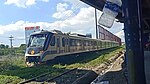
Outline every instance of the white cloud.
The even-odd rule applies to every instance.
[[[68,31],[80,33],[85,34],[91,32],[91,33],[94,32],[95,27],[94,20],[94,8],[90,7],[86,8],[82,8],[80,9],[78,14],[75,16],[74,16],[62,21],[57,21],[51,24],[51,27],[59,28],[63,31],[67,32]]]
[[[113,26],[111,28],[107,28],[103,27],[114,34],[119,37],[120,37],[123,42],[124,42],[124,31],[123,33],[124,24],[119,22],[114,22]]]
[[[89,7],[87,4],[79,0],[63,0],[63,1],[71,4],[72,5],[71,9],[80,9],[82,7]]]
[[[40,26],[42,30],[43,29],[51,30],[56,29],[61,30],[63,32],[67,32],[72,31],[70,32],[75,32],[83,34],[89,33],[90,31],[90,33],[94,32],[95,27],[94,26],[94,15],[93,11],[94,12],[92,7],[88,7],[90,8],[82,8],[77,15],[69,18],[69,19],[61,21],[56,21],[52,23],[44,22],[38,22],[34,23],[26,21],[21,20],[14,23],[13,23],[6,25],[0,25],[0,31],[1,29],[0,34],[1,36],[5,36],[11,34],[17,38],[24,36],[24,27],[29,26]]]
[[[40,0],[6,0],[7,1],[3,4],[9,5],[13,4],[18,7],[24,8],[28,8],[26,7],[36,4],[36,2]],[[39,1],[45,2],[48,2],[50,0],[41,0]]]
[[[39,0],[45,2],[49,2],[49,0]]]
[[[59,19],[64,19],[70,17],[74,15],[72,10],[69,10],[67,9],[69,5],[66,3],[58,3],[57,6],[57,12],[52,15],[52,17]]]
[[[21,20],[14,23],[13,23],[6,25],[0,25],[0,31],[1,29],[0,34],[2,36],[10,36],[10,34],[11,34],[17,38],[24,37],[24,27],[29,26],[40,26],[41,28],[42,29],[51,30],[55,29],[60,30],[63,32],[74,32],[82,34],[91,33],[94,38],[95,38],[95,25],[94,8],[92,7],[83,7],[85,8],[80,8],[79,13],[75,15],[66,19],[59,21],[55,21],[51,23],[45,22],[36,22],[34,23],[26,21]],[[111,32],[116,33],[122,30],[123,26],[124,25],[115,22],[115,23],[111,29],[109,29]],[[63,7],[66,7],[65,9],[66,11],[67,5],[63,5]],[[117,36],[121,35],[123,33],[119,33],[119,34],[120,35],[116,34]],[[101,14],[101,12],[98,12],[98,14]],[[63,8],[62,9],[63,11]]]
[[[24,23],[24,21],[18,21],[18,22],[6,25],[0,25],[0,30],[1,30],[0,34],[4,34],[5,32],[16,31],[20,29],[21,29],[21,27]]]
[[[122,41],[125,42],[124,31],[122,30],[120,31],[115,34],[115,35],[121,38]]]
[[[36,4],[35,0],[27,0],[26,2],[26,6],[28,6]]]
[[[57,6],[57,11],[61,11],[59,12],[63,11],[67,11],[65,10],[67,9],[69,5],[67,3],[63,3],[62,5],[62,3],[58,3]]]

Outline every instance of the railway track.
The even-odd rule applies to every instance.
[[[103,69],[102,73],[100,73],[98,77],[90,83],[93,84],[104,84],[102,83],[110,84],[108,83],[113,84],[126,84],[127,81],[126,80],[124,76],[124,71],[125,67],[122,66],[122,65],[124,61],[123,57],[124,55],[125,54],[121,53],[120,54],[108,68],[104,69]]]
[[[71,69],[64,72],[56,76],[52,77],[49,76],[50,73],[49,72],[47,73],[42,74],[38,76],[32,78],[19,83],[19,84],[23,84],[36,83],[37,84],[38,83],[42,84],[46,83],[50,83],[58,81],[57,79],[61,80],[59,79],[62,79],[60,77],[74,73],[76,70],[77,72],[77,68],[73,68],[75,69]]]
[[[64,72],[56,76],[52,76],[52,73],[48,72],[32,78],[28,80],[18,83],[21,84],[71,84],[75,82],[79,82],[75,80],[82,78],[83,76],[84,75],[92,70],[85,69],[87,70],[83,69],[81,69],[73,68],[75,69],[67,70]],[[121,56],[119,55],[117,55],[114,57],[110,59],[113,60],[112,62],[114,61],[119,57]],[[87,78],[85,77],[86,78],[85,81],[87,81]],[[82,84],[86,84],[84,83],[79,83]],[[78,81],[82,81],[84,80],[80,80]],[[107,64],[104,65],[108,66]],[[98,70],[100,69],[99,67]],[[93,71],[95,71],[94,69]],[[90,77],[89,75],[88,77]]]

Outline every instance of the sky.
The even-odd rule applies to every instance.
[[[0,44],[3,44],[10,45],[9,37],[12,35],[14,37],[13,42],[13,46],[21,46],[19,45],[25,43],[25,27],[34,26],[40,26],[41,29],[48,30],[52,30],[56,29],[61,31],[64,32],[72,32],[82,34],[91,33],[93,38],[95,38],[95,23],[94,8],[84,3],[79,0],[0,0]],[[105,28],[114,34],[118,36],[124,41],[123,24],[122,24],[118,22],[114,22],[113,26],[110,28]],[[101,11],[97,11],[97,15],[98,19],[100,17],[102,13]]]

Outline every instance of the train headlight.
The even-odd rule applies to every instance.
[[[31,54],[32,56],[35,52],[33,49],[31,52]]]
[[[41,50],[40,53],[43,53],[45,51]]]

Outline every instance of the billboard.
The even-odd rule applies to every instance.
[[[29,37],[33,32],[40,31],[40,26],[33,26],[29,27],[25,27],[25,36],[26,46],[28,44],[29,38]]]

